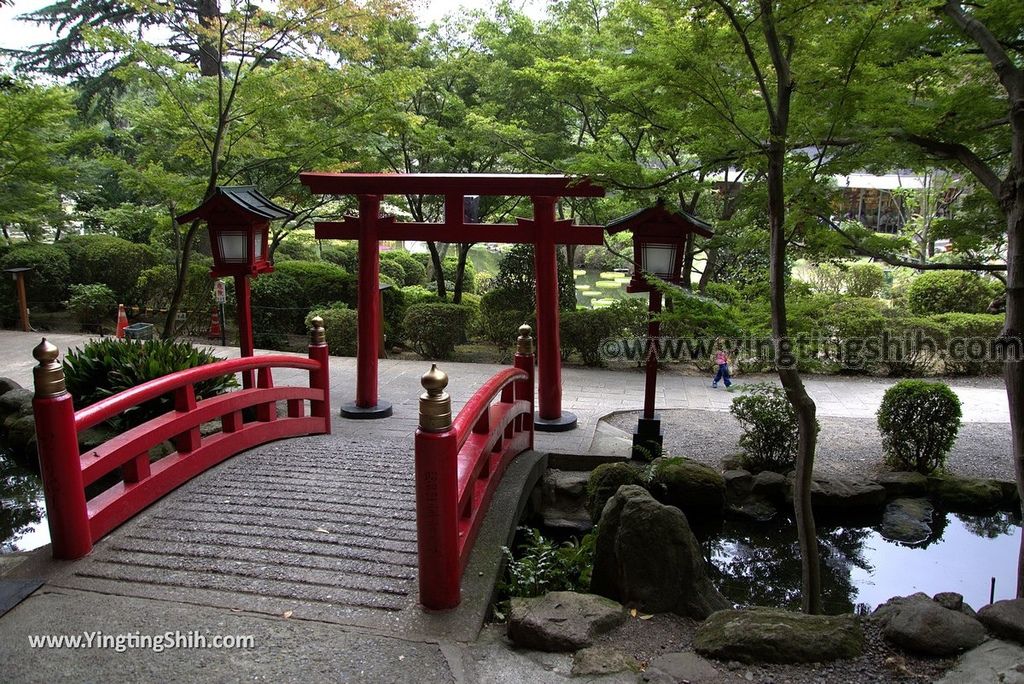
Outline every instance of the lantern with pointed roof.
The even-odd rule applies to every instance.
[[[690,233],[712,238],[714,233],[708,224],[682,210],[668,211],[664,199],[659,199],[654,207],[649,207],[617,219],[606,225],[608,233],[613,234],[626,230],[632,230],[634,250],[634,268],[631,280],[627,286],[627,292],[644,292],[652,290],[645,277],[645,273],[679,285],[687,240]]]
[[[210,274],[214,277],[259,275],[273,270],[268,254],[269,225],[272,220],[293,218],[293,213],[277,205],[258,191],[254,186],[221,186],[216,189],[215,193],[196,209],[177,217],[178,224],[198,220],[207,220],[214,264]]]

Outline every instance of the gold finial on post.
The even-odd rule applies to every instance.
[[[33,369],[35,392],[35,396],[40,398],[60,396],[66,392],[63,364],[57,360],[60,353],[58,348],[43,337],[41,342],[33,350],[33,356],[40,364]]]
[[[437,364],[432,364],[431,369],[421,377],[421,384],[426,392],[420,395],[419,406],[419,426],[422,430],[430,432],[442,432],[449,429],[452,425],[451,404],[451,398],[445,390],[449,380],[447,374],[437,368]]]
[[[532,355],[534,352],[532,332],[532,327],[524,323],[524,324],[519,327],[519,336],[517,340],[517,353],[524,355]]]
[[[318,316],[311,319],[310,338],[310,344],[315,346],[326,344],[326,334],[324,326],[324,321],[322,317]]]

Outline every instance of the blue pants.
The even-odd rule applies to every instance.
[[[731,382],[728,364],[719,364],[717,373],[713,381],[713,384],[717,384],[720,380],[724,380],[725,387],[731,386]]]

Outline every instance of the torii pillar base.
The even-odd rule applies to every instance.
[[[534,417],[534,430],[541,432],[565,432],[573,430],[577,427],[577,419],[576,415],[563,409],[557,418],[551,419],[547,419],[541,418],[539,412],[535,412]]]
[[[342,406],[340,412],[341,417],[351,419],[380,419],[392,416],[393,412],[393,408],[391,402],[379,401],[375,406],[367,407],[360,407],[354,402],[347,403]]]

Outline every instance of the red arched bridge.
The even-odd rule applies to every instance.
[[[313,319],[308,357],[277,354],[220,361],[153,380],[76,411],[65,385],[58,349],[44,340],[35,350],[35,411],[38,448],[54,558],[71,560],[86,557],[101,538],[197,475],[243,451],[281,438],[331,433],[328,351],[321,319]],[[461,578],[486,512],[503,473],[515,457],[533,446],[534,355],[530,327],[522,326],[513,367],[500,370],[478,389],[453,420],[446,376],[435,367],[423,377],[419,427],[415,437],[415,525],[420,604],[429,609],[448,609],[459,604]],[[202,519],[168,521],[178,543],[219,544],[237,548],[232,575],[252,578],[265,596],[281,595],[282,574],[267,570],[273,563],[312,575],[316,600],[344,602],[345,591],[352,593],[351,604],[397,609],[387,597],[400,592],[387,584],[355,583],[328,593],[332,578],[321,571],[351,563],[396,561],[391,579],[402,579],[402,517],[385,501],[365,499],[372,520],[365,526],[390,542],[331,553],[332,566],[317,558],[302,560],[304,552],[323,544],[314,534],[331,530],[298,531],[274,519],[265,524],[281,530],[288,548],[263,552],[259,542],[234,537],[233,520],[239,527],[258,515],[268,518],[293,515],[272,492],[246,504],[248,513],[223,507],[233,499],[251,499],[261,476],[243,472],[238,480],[191,494]],[[169,538],[136,533],[137,544],[119,548],[129,569],[102,576],[108,579],[138,578],[148,567],[151,585],[172,580],[202,570],[222,572],[197,560],[152,560]],[[172,410],[80,453],[79,439],[82,432],[152,399],[172,395]],[[214,378],[256,371],[256,385],[197,401],[195,384]],[[288,472],[288,464],[277,464],[270,471],[282,477],[299,477],[309,496],[331,483],[316,484],[324,470],[312,460],[308,474]],[[382,468],[380,472],[361,470],[356,478],[365,483],[390,483],[400,495],[408,485]],[[308,382],[296,386],[275,384],[275,372],[308,372]],[[151,463],[150,449],[169,440],[174,449]],[[203,590],[232,586],[226,581],[202,585]],[[315,511],[319,505],[312,499],[309,506],[295,510]],[[344,508],[346,503],[319,504]]]

